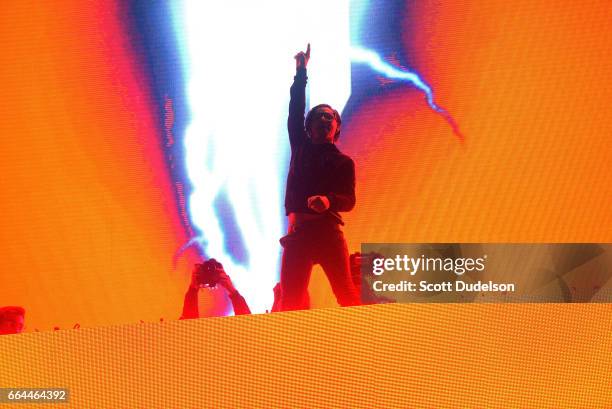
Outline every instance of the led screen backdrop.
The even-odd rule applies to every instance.
[[[272,288],[278,279],[280,248],[278,241],[285,228],[283,197],[289,155],[285,129],[289,86],[294,73],[292,56],[311,42],[313,55],[309,67],[309,104],[328,101],[343,112],[343,127],[339,147],[355,160],[357,171],[357,207],[346,216],[345,232],[351,252],[366,242],[609,242],[612,233],[610,172],[612,117],[605,112],[612,96],[608,80],[612,65],[607,46],[612,42],[611,11],[607,2],[417,2],[348,0],[328,2],[63,2],[15,2],[4,6],[0,18],[2,48],[0,68],[3,90],[0,200],[2,261],[0,280],[0,304],[25,306],[27,331],[82,327],[178,318],[193,264],[205,256],[220,259],[254,311],[263,312],[272,305]],[[200,295],[202,316],[231,314],[229,302],[220,290]],[[310,288],[313,308],[337,305],[324,276],[315,271]]]
[[[612,403],[610,379],[612,328],[609,304],[473,304],[459,306],[450,304],[367,305],[359,308],[333,308],[287,313],[147,324],[118,325],[78,330],[26,334],[0,337],[0,382],[3,388],[58,387],[69,389],[69,403],[51,406],[61,408],[254,408],[415,408],[500,407],[609,408]],[[49,407],[38,402],[24,407]],[[7,407],[24,408],[23,402]]]

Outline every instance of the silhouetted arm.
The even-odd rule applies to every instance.
[[[199,288],[195,288],[190,286],[185,295],[184,299],[183,310],[180,319],[192,319],[199,318],[198,296]]]
[[[229,276],[225,273],[224,269],[219,272],[219,278],[218,282],[221,286],[225,288],[228,294],[229,298],[232,303],[235,315],[240,315],[251,314],[250,308],[248,306],[244,298],[238,291],[234,286]]]
[[[307,74],[306,67],[310,57],[310,44],[308,44],[307,51],[298,53],[295,57],[296,61],[296,73],[293,84],[290,89],[290,98],[288,124],[288,130],[290,142],[292,150],[306,141],[307,137],[306,131],[304,127],[306,98],[305,91],[307,80]]]

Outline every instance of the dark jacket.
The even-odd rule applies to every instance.
[[[349,211],[355,206],[355,168],[354,163],[350,157],[341,153],[334,144],[312,144],[304,128],[305,100],[305,90],[307,78],[305,69],[299,69],[290,90],[290,98],[288,125],[288,130],[291,147],[291,159],[287,182],[285,201],[286,213],[297,212],[317,214],[306,206],[308,197],[316,195],[326,195],[330,201],[330,208],[328,212],[338,223],[343,224],[342,219],[338,212]]]

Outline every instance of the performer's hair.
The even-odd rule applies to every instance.
[[[17,306],[8,306],[0,308],[0,321],[5,321],[3,320],[9,319],[16,316],[24,316],[25,314],[25,310],[23,307]]]
[[[337,127],[336,133],[334,136],[334,141],[338,140],[340,134],[341,122],[341,118],[339,113],[333,108],[327,104],[319,104],[311,109],[307,114],[305,120],[305,128],[308,135],[310,136],[309,129],[310,125],[312,121],[314,112],[319,108],[326,107],[332,110],[338,126]]]

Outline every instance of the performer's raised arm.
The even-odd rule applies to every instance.
[[[310,56],[310,44],[308,44],[306,52],[300,52],[294,57],[296,61],[296,73],[293,84],[290,89],[290,98],[288,124],[288,130],[290,142],[292,150],[303,143],[307,137],[304,125],[305,103],[305,89],[307,81],[307,73],[306,69]]]

